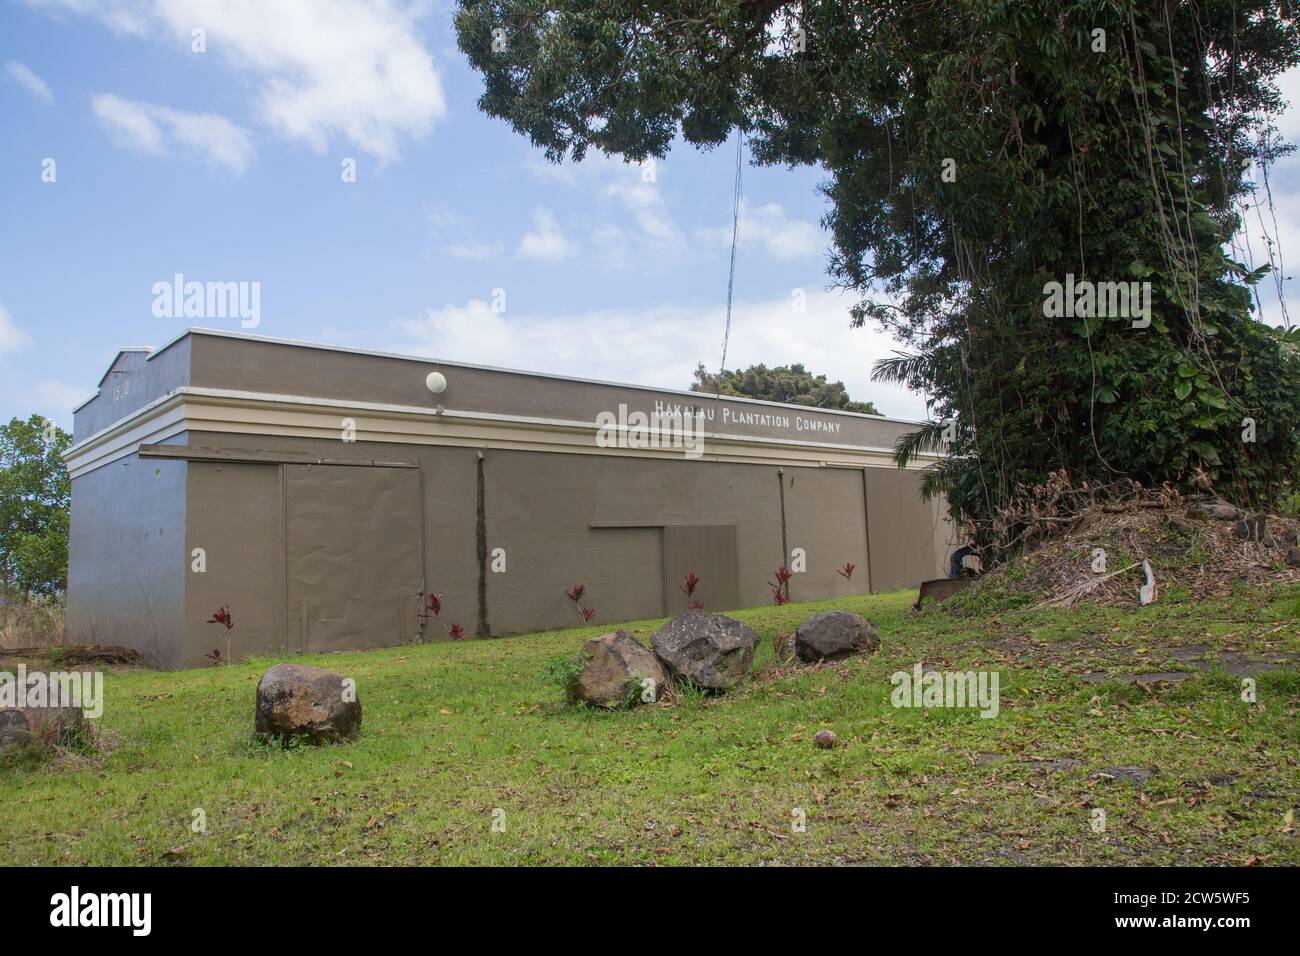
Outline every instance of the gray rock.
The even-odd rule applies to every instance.
[[[1136,767],[1108,767],[1091,775],[1091,779],[1110,779],[1130,783],[1140,788],[1154,775],[1155,771],[1151,769]]]
[[[643,696],[642,681],[647,678],[653,681],[653,699],[657,699],[659,693],[668,681],[666,672],[653,653],[625,630],[594,637],[583,644],[583,651],[587,661],[582,671],[574,678],[568,689],[571,699],[583,701],[602,707],[615,707],[628,703],[640,702]],[[630,682],[636,685],[635,693],[629,686]]]
[[[713,615],[700,610],[689,610],[674,618],[652,636],[651,642],[654,653],[671,678],[684,681],[702,689],[719,690],[731,688],[748,679],[752,672],[753,654],[760,639],[758,634],[742,622],[720,615]]]
[[[1199,510],[1212,519],[1229,521],[1238,519],[1241,515],[1241,510],[1225,502],[1218,501],[1199,504]]]
[[[0,708],[0,747],[15,746],[24,746],[30,743],[42,745],[66,744],[89,728],[82,709],[78,707],[25,707]]]
[[[1035,758],[1028,761],[1028,765],[1032,770],[1050,772],[1062,772],[1076,769],[1082,764],[1077,760],[1066,758],[1060,758],[1056,759],[1050,758],[1039,759]]]
[[[284,662],[270,668],[259,681],[256,693],[256,731],[260,736],[306,740],[314,744],[352,739],[360,733],[363,709],[353,687],[346,685],[342,675],[320,668]]]
[[[1277,538],[1283,545],[1300,546],[1300,528],[1294,527],[1286,527],[1277,532]]]
[[[879,637],[873,626],[859,615],[840,611],[829,611],[815,615],[799,626],[795,633],[795,651],[800,660],[808,663],[824,660],[840,660],[853,655],[874,651],[879,645]]]
[[[1267,535],[1267,529],[1268,515],[1261,513],[1255,513],[1236,522],[1233,529],[1234,535],[1242,540],[1254,542],[1262,542]]]
[[[1234,773],[1214,773],[1206,776],[1204,781],[1212,786],[1224,786],[1232,784],[1238,779],[1239,775]]]

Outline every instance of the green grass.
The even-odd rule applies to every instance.
[[[1166,598],[1146,609],[1031,610],[1005,606],[986,616],[910,612],[911,592],[736,612],[765,637],[750,685],[726,696],[679,693],[672,702],[611,713],[565,708],[545,665],[606,628],[597,626],[497,640],[437,644],[307,658],[355,679],[364,709],[363,735],[350,745],[282,750],[252,736],[254,688],[271,659],[176,673],[128,671],[108,674],[102,732],[112,747],[99,757],[39,760],[22,753],[0,757],[0,864],[560,864],[805,863],[1297,864],[1300,850],[1283,817],[1300,803],[1300,675],[1293,669],[1258,675],[1258,704],[1240,701],[1241,679],[1217,669],[1175,686],[1085,682],[1083,672],[1131,673],[1192,668],[1167,661],[1174,647],[1196,643],[1271,659],[1300,652],[1300,589],[1196,603]],[[872,656],[815,668],[774,664],[769,637],[831,607],[861,612],[878,626],[883,647]],[[983,720],[974,711],[894,709],[888,675],[920,661],[939,669],[999,669],[1002,712]],[[1091,775],[1121,765],[1156,770],[1144,787]],[[811,739],[821,727],[835,731],[840,746],[819,751]],[[1091,831],[1092,809],[1106,811],[1106,833]],[[806,832],[791,830],[795,807],[806,814]],[[206,814],[207,833],[190,829],[197,808]],[[645,640],[660,622],[627,626]],[[492,831],[494,808],[504,810],[504,832]]]

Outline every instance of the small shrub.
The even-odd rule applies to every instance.
[[[630,710],[642,704],[642,696],[644,689],[642,685],[642,678],[631,676],[624,683],[622,698],[617,709]]]
[[[565,595],[573,604],[577,612],[584,623],[589,623],[593,618],[596,612],[593,608],[586,607],[581,603],[586,591],[585,585],[578,583],[571,588],[565,591]]]
[[[424,609],[417,614],[418,618],[423,621],[430,619],[435,619],[452,640],[460,640],[464,638],[465,632],[462,625],[454,622],[449,626],[440,616],[443,607],[441,595],[430,590],[427,595]]]
[[[585,652],[580,652],[574,655],[562,655],[552,659],[544,666],[543,671],[548,683],[558,686],[569,703],[578,703],[572,692],[578,677],[589,662],[591,656]]]
[[[780,565],[775,572],[776,582],[766,582],[772,590],[774,604],[779,606],[789,603],[789,581],[794,573],[784,565]]]

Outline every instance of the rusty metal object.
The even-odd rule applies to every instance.
[[[944,578],[925,581],[921,583],[917,600],[913,606],[913,611],[920,611],[925,597],[932,597],[936,602],[940,602],[956,594],[970,586],[975,579],[967,577],[959,578]]]

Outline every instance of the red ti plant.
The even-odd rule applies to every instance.
[[[227,653],[224,659],[225,663],[230,663],[231,639],[230,632],[233,628],[233,618],[228,607],[223,605],[217,609],[206,623],[216,623],[224,626],[227,639]],[[214,664],[219,664],[224,661],[218,648],[214,648],[212,652],[206,656],[213,660]]]
[[[464,628],[458,623],[453,623],[450,627],[441,619],[440,614],[443,606],[441,595],[430,591],[426,597],[425,610],[417,614],[422,620],[435,619],[452,640],[461,640],[464,636]]]
[[[693,572],[689,572],[683,577],[683,582],[680,588],[686,595],[688,599],[693,598],[695,591],[699,584],[701,579]],[[695,598],[689,605],[690,609],[704,609],[703,602]]]
[[[851,562],[846,562],[844,565],[837,569],[837,573],[838,573],[850,581],[856,565]]]
[[[593,618],[595,614],[595,610],[582,605],[581,601],[586,592],[585,585],[579,583],[574,585],[569,589],[565,591],[566,596],[575,606],[575,608],[584,622],[590,622]]]
[[[768,582],[768,586],[772,588],[774,603],[778,605],[789,603],[789,581],[793,574],[785,565],[780,565],[775,572],[776,582]]]

